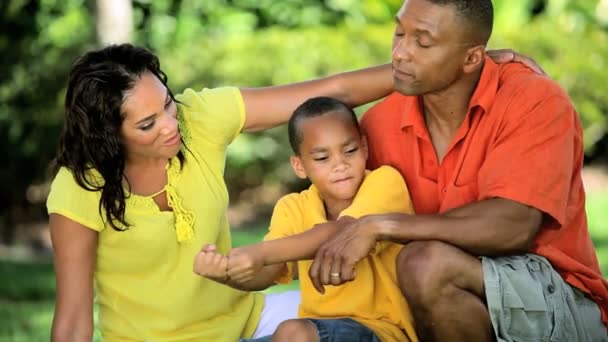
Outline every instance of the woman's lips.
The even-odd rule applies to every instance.
[[[175,135],[164,142],[164,145],[169,146],[175,145],[176,144],[180,142],[180,135],[178,131]]]

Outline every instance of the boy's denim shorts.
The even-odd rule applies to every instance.
[[[319,336],[319,342],[380,342],[380,340],[376,334],[368,327],[360,323],[348,318],[344,318],[340,319],[307,319],[310,321],[316,326]]]
[[[376,334],[369,328],[349,318],[341,318],[339,319],[307,319],[315,325],[317,329],[319,338],[319,342],[380,342],[380,340]],[[240,341],[255,342],[271,342],[271,336],[266,336],[256,339],[242,340]]]

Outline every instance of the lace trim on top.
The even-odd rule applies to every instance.
[[[182,138],[183,143],[181,147],[182,152],[184,152],[186,146],[191,142],[192,138],[192,137],[188,124],[185,119],[184,117],[183,110],[183,104],[178,104],[177,108],[178,110],[177,114],[179,131]]]
[[[194,228],[195,216],[193,211],[188,210],[183,206],[182,199],[178,194],[174,186],[180,176],[180,164],[178,158],[171,158],[166,167],[168,180],[166,185],[159,191],[151,195],[143,196],[131,194],[128,200],[128,204],[141,209],[159,210],[153,198],[165,191],[167,192],[168,205],[173,209],[175,224],[175,229],[178,242],[183,243],[191,241],[194,235]]]
[[[173,162],[179,159],[174,158],[170,160],[168,167],[168,181],[166,187],[168,202],[169,206],[173,208],[175,215],[175,228],[178,242],[182,243],[191,241],[194,235],[193,229],[195,218],[194,212],[189,210],[185,209],[182,202],[182,198],[179,197],[173,184],[176,182],[180,175],[180,167],[179,162]]]

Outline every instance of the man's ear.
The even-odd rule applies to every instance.
[[[479,70],[483,64],[486,55],[485,50],[485,45],[478,45],[468,49],[467,52],[464,63],[463,70],[465,74],[469,74]]]
[[[296,176],[302,179],[306,179],[307,175],[303,165],[303,163],[300,157],[296,155],[292,155],[290,158],[290,163],[294,172]]]

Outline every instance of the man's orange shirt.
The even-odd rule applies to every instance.
[[[535,74],[520,64],[497,64],[486,58],[481,77],[470,103],[468,113],[450,144],[443,160],[439,163],[427,129],[419,98],[394,93],[370,109],[362,118],[362,127],[367,135],[370,151],[369,166],[372,170],[382,165],[391,165],[401,172],[408,185],[416,214],[441,213],[477,201],[498,197],[512,200],[537,208],[546,214],[531,252],[546,257],[567,282],[585,292],[601,307],[603,323],[608,326],[608,282],[602,278],[594,248],[588,232],[585,208],[585,196],[581,175],[583,156],[582,130],[579,118],[568,97],[556,83],[545,77]]]

